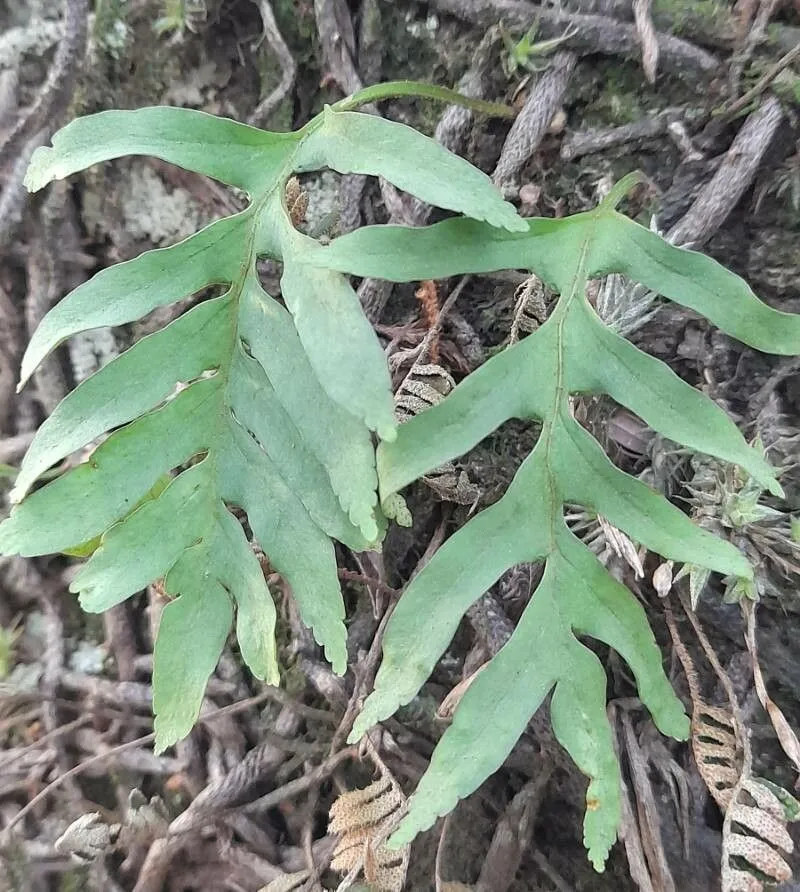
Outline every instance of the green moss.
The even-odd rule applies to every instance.
[[[670,31],[676,35],[690,37],[698,35],[726,37],[733,34],[733,18],[730,6],[721,0],[653,0],[653,16],[657,28]]]
[[[60,892],[84,892],[88,887],[88,868],[77,868],[64,873],[61,877],[58,888]]]
[[[659,96],[642,78],[640,65],[632,63],[621,63],[617,61],[603,61],[589,73],[594,94],[588,100],[583,122],[586,126],[612,126],[626,124],[640,119],[655,107],[660,107],[663,101]]]
[[[385,34],[383,68],[383,73],[386,80],[405,78],[440,83],[434,76],[436,70],[441,61],[437,44],[438,23],[435,16],[410,20],[407,16],[407,8],[392,2],[382,2],[381,15]]]

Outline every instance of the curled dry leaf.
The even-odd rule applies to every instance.
[[[699,679],[693,660],[679,633],[670,605],[665,603],[665,617],[675,651],[682,665],[688,684],[692,706],[691,731],[691,745],[698,771],[710,793],[724,813],[727,808],[734,788],[739,780],[744,756],[740,726],[736,718],[737,704],[732,701],[729,709],[708,705],[701,694]],[[715,655],[713,661],[709,642],[702,636],[701,642],[724,687],[729,688],[730,682],[724,674]],[[699,637],[702,631],[696,618],[687,610],[687,615]]]
[[[735,720],[728,710],[706,704],[698,699],[693,705],[691,744],[698,770],[707,788],[721,809],[725,811],[731,799],[733,789],[740,776],[742,758],[740,741]]]
[[[673,580],[673,561],[666,561],[659,565],[659,567],[654,571],[652,579],[653,586],[659,597],[663,598],[667,596],[672,588]]]
[[[462,698],[479,674],[488,663],[484,663],[475,671],[461,681],[445,696],[436,713],[437,718],[442,719],[450,720]]]
[[[756,605],[751,602],[743,602],[742,607],[746,620],[746,643],[752,659],[754,679],[756,690],[759,700],[768,715],[784,752],[793,764],[796,770],[800,772],[800,741],[781,710],[768,694],[758,658],[756,635]]]
[[[287,182],[285,189],[285,197],[287,209],[293,226],[297,227],[305,221],[309,203],[309,198],[308,193],[303,190],[297,177],[291,177]]]
[[[398,421],[402,423],[441,402],[455,387],[454,378],[441,366],[434,363],[415,363],[397,390],[395,397],[395,413]],[[454,464],[449,461],[425,474],[424,481],[442,500],[467,505],[474,505],[480,496],[480,488],[470,481],[466,472],[458,470]]]
[[[766,883],[779,885],[792,879],[792,870],[780,852],[791,853],[795,847],[786,827],[786,816],[780,799],[767,787],[750,776],[750,765],[748,759],[727,811],[723,831],[722,892],[763,892]]]
[[[361,873],[376,892],[402,892],[407,871],[410,846],[406,845],[400,849],[391,849],[385,844],[389,834],[405,811],[406,799],[399,787],[389,775],[385,776],[364,789],[343,793],[332,805],[330,811],[329,833],[341,835],[331,864],[332,869],[354,879]]]
[[[399,387],[395,395],[395,415],[401,423],[406,421],[442,401],[455,387],[455,382],[451,375],[442,367],[436,363],[424,364],[415,363]]]
[[[623,559],[634,571],[637,578],[643,578],[644,570],[640,556],[634,542],[624,533],[599,514],[597,519],[607,543],[617,556]]]
[[[538,329],[547,319],[547,308],[545,296],[545,284],[535,275],[531,275],[516,289],[515,296],[516,302],[509,340],[510,345],[515,344],[520,338],[520,334],[527,334]]]
[[[687,608],[687,613],[703,648],[728,695],[730,710],[708,705],[700,699],[697,675],[690,656],[678,633],[671,611],[667,606],[665,614],[675,648],[686,673],[693,705],[692,730],[692,745],[699,772],[711,794],[723,812],[721,884],[722,892],[763,892],[767,884],[781,884],[792,879],[792,871],[782,854],[794,851],[793,841],[787,830],[788,814],[780,788],[752,776],[752,755],[748,729],[744,724],[732,687],[696,618]],[[748,638],[754,638],[754,623],[749,618]]]

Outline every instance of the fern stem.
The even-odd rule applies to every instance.
[[[477,113],[495,117],[514,118],[517,112],[511,107],[501,103],[495,103],[469,97],[450,89],[420,82],[402,80],[382,83],[369,86],[339,101],[332,106],[337,111],[353,110],[363,105],[388,99],[407,96],[413,96],[465,107]]]

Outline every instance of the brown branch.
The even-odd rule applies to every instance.
[[[257,799],[243,805],[241,809],[246,813],[263,812],[275,807],[285,800],[299,795],[311,789],[324,780],[343,762],[358,757],[358,746],[351,746],[340,750],[330,756],[318,766],[301,777],[289,782]]]
[[[349,95],[363,88],[363,84],[354,60],[355,40],[350,14],[345,0],[315,0],[314,5],[317,27],[325,64],[331,74],[345,95]],[[375,112],[375,107],[364,106],[365,109]]]
[[[660,114],[616,127],[602,128],[592,128],[569,133],[563,140],[560,151],[560,159],[568,161],[587,155],[605,152],[616,147],[659,138],[666,133],[669,120],[667,114]]]
[[[89,768],[111,757],[116,754],[147,745],[155,740],[155,732],[145,735],[111,748],[106,752],[98,754],[80,763],[53,780],[26,804],[9,822],[0,835],[3,845],[7,844],[11,830],[35,809],[37,805],[48,797],[54,790],[83,773]],[[208,715],[201,717],[200,721],[208,722],[216,718],[233,714],[255,706],[269,698],[267,694],[262,693],[246,700],[219,709]]]
[[[254,0],[258,5],[262,20],[264,36],[276,57],[281,69],[281,76],[278,84],[258,105],[248,119],[250,125],[258,127],[263,126],[268,117],[290,92],[294,84],[296,76],[296,63],[278,27],[272,7],[269,0]]]
[[[517,176],[536,150],[560,106],[576,62],[576,56],[574,52],[562,51],[556,54],[552,64],[532,89],[522,110],[510,129],[493,175],[493,182],[508,197],[514,197],[518,191]]]
[[[781,72],[795,61],[800,58],[800,43],[786,53],[766,71],[758,81],[745,93],[737,100],[723,106],[720,113],[725,117],[730,118],[734,117],[748,106],[751,102],[765,91]]]
[[[563,45],[585,54],[595,53],[636,58],[640,47],[636,26],[601,15],[571,13],[556,6],[536,5],[525,0],[432,0],[431,5],[438,10],[487,28],[501,20],[508,26],[527,30],[538,22],[538,34],[544,39],[561,38],[571,25],[570,33]],[[662,64],[676,75],[689,80],[704,79],[717,72],[720,63],[714,56],[686,41],[666,33],[656,33]]]
[[[703,189],[687,213],[670,231],[667,237],[673,244],[701,246],[717,231],[752,183],[765,152],[784,117],[780,102],[776,97],[768,97],[758,110],[749,116],[732,143],[723,161],[712,178]]]
[[[46,80],[33,105],[17,123],[0,148],[0,170],[13,157],[19,154],[22,147],[36,131],[45,126],[52,129],[69,104],[77,72],[82,61],[86,46],[89,0],[65,0],[64,33]]]

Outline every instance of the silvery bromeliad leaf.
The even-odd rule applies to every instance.
[[[438,404],[402,425],[395,440],[381,444],[377,453],[381,498],[387,508],[401,488],[443,463],[465,453],[508,418],[536,418],[542,422],[541,436],[501,500],[477,515],[447,541],[404,592],[386,629],[382,667],[351,735],[353,741],[415,696],[450,642],[466,610],[510,567],[521,562],[546,561],[545,574],[511,639],[468,688],[393,839],[402,845],[449,810],[500,766],[546,696],[550,693],[553,731],[589,779],[584,839],[592,862],[601,870],[614,839],[620,816],[619,770],[605,713],[606,681],[600,660],[580,641],[584,635],[610,645],[628,662],[655,722],[664,733],[683,739],[688,734],[688,721],[661,668],[661,657],[641,606],[629,591],[613,579],[565,525],[563,505],[578,503],[602,515],[636,541],[667,558],[743,577],[753,576],[747,560],[732,545],[707,533],[649,487],[616,469],[569,409],[571,394],[607,393],[669,438],[739,465],[777,496],[782,491],[763,455],[748,446],[732,421],[709,398],[603,325],[586,295],[587,280],[617,271],[706,316],[726,332],[759,349],[785,354],[800,353],[800,318],[773,310],[758,300],[743,281],[707,257],[674,247],[617,212],[611,199],[593,211],[560,220],[529,220],[527,232],[503,232],[469,220],[450,220],[421,230],[370,226],[317,249],[315,262],[361,275],[407,281],[510,268],[528,268],[561,295],[546,324],[481,367]]]
[[[245,191],[250,202],[243,212],[217,221],[181,243],[106,269],[67,296],[47,315],[32,338],[22,364],[22,383],[60,342],[85,330],[128,323],[209,286],[223,286],[223,295],[202,302],[162,330],[143,339],[69,394],[42,426],[23,463],[12,497],[18,504],[0,528],[0,548],[7,554],[35,555],[61,551],[91,551],[98,536],[101,542],[72,584],[86,610],[105,611],[162,576],[170,600],[163,613],[155,656],[154,682],[157,746],[161,750],[186,734],[197,717],[207,678],[214,669],[234,617],[243,658],[257,677],[278,683],[274,638],[275,610],[260,566],[231,507],[244,509],[250,528],[274,568],[289,582],[302,614],[338,673],[346,666],[344,609],[338,582],[333,539],[357,551],[377,546],[385,524],[378,504],[373,433],[387,443],[396,437],[389,377],[383,353],[349,283],[341,273],[307,261],[317,244],[294,228],[285,205],[285,187],[292,174],[324,168],[382,176],[424,200],[513,231],[527,227],[481,172],[407,127],[373,116],[328,108],[299,132],[274,134],[184,108],[104,112],[72,122],[33,155],[26,182],[31,191],[104,160],[146,153]],[[110,433],[77,468],[31,493],[35,481],[55,463]],[[255,273],[259,256],[282,261],[281,304],[264,291]],[[152,489],[166,474],[170,484]]]

